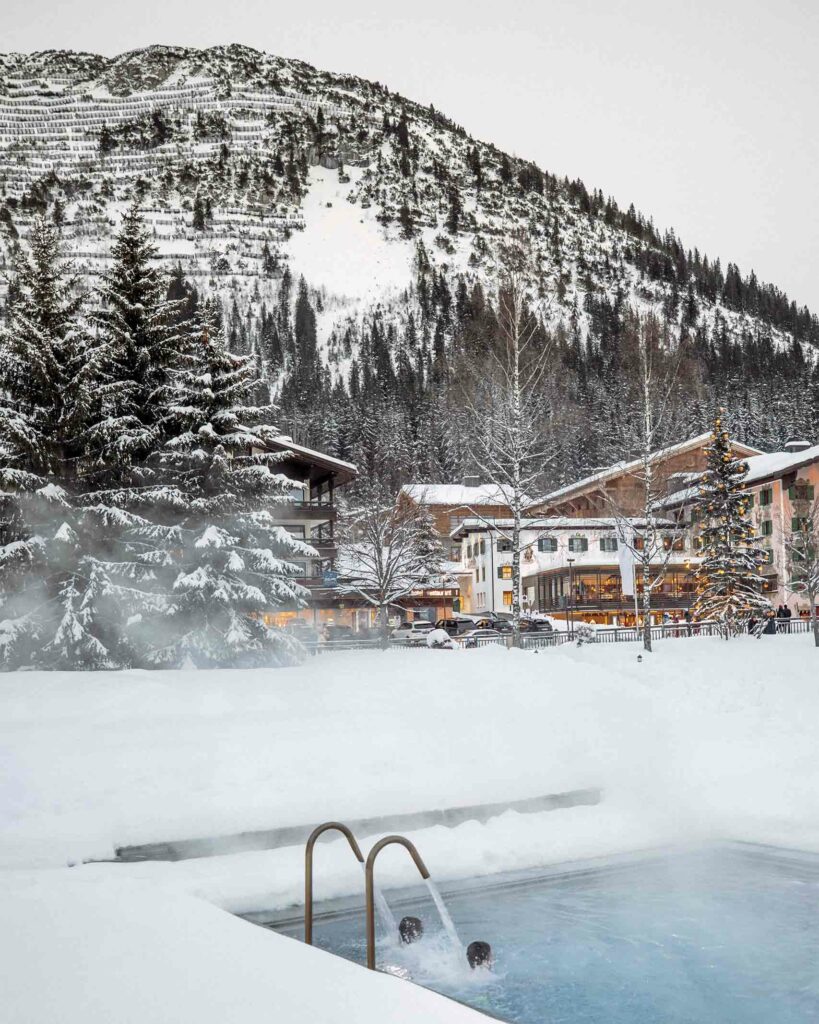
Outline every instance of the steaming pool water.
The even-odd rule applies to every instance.
[[[455,952],[427,893],[409,889],[386,894],[397,918],[410,913],[424,920],[425,938],[414,946],[402,946],[379,933],[378,966],[515,1024],[791,1024],[819,1022],[819,856],[734,844],[705,850],[656,854],[481,880],[447,891],[446,902],[463,943],[479,938],[491,943],[496,963],[492,972],[469,970],[462,949]],[[340,901],[316,906],[315,945],[363,964],[366,958],[363,908]],[[287,935],[301,936],[300,927],[292,920],[272,924]]]

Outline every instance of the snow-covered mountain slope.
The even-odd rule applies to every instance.
[[[672,233],[659,234],[648,220],[576,182],[561,181],[472,137],[436,110],[409,102],[381,85],[234,45],[201,50],[157,46],[112,58],[62,51],[0,57],[0,270],[18,240],[25,241],[34,216],[43,210],[58,219],[81,272],[94,276],[103,268],[122,205],[137,193],[164,260],[181,268],[199,287],[259,298],[276,295],[276,283],[287,264],[327,298],[332,315],[323,316],[321,334],[411,286],[419,262],[491,284],[495,277],[499,243],[517,229],[525,230],[551,301],[549,319],[589,330],[589,296],[661,311],[669,321],[687,329],[718,327],[732,335],[767,333],[782,346],[794,331],[804,341],[819,338],[817,321],[776,291],[682,248]]]

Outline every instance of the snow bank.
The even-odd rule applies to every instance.
[[[73,876],[57,880],[49,875],[11,886],[0,881],[0,914],[4,924],[0,945],[3,974],[2,1019],[9,1024],[238,1024],[270,1020],[296,1024],[385,1024],[415,1024],[420,1021],[466,1024],[486,1019],[461,1005],[386,974],[368,972],[354,964],[237,919],[201,901],[177,894],[164,893],[142,883],[110,880],[89,884]]]
[[[711,838],[707,833],[697,834],[688,829],[683,836],[673,815],[644,817],[626,807],[605,805],[531,814],[509,811],[482,824],[472,820],[454,828],[438,826],[403,833],[415,843],[435,880],[439,883],[509,871],[537,868],[574,860],[618,854]],[[279,910],[303,904],[304,850],[302,846],[172,862],[150,862],[119,864],[89,864],[73,869],[73,873],[90,879],[131,878],[148,881],[162,889],[198,896],[236,914]],[[314,854],[315,871],[314,894],[316,901],[351,896],[363,897],[363,874],[344,838],[328,843],[319,843]],[[415,885],[419,880],[416,869],[402,848],[391,846],[379,855],[377,873],[379,885],[388,889]],[[365,853],[381,836],[373,836],[361,841]]]
[[[476,804],[509,801],[579,788],[603,787],[607,812],[621,815],[621,832],[640,822],[638,846],[652,829],[665,838],[671,830],[814,845],[819,831],[819,762],[815,750],[815,723],[819,718],[818,662],[810,636],[665,640],[638,666],[636,644],[567,646],[534,654],[491,647],[470,651],[374,651],[322,655],[292,669],[209,672],[34,673],[0,678],[0,863],[6,866],[57,866],[91,857],[112,857],[115,846]],[[505,870],[512,854],[499,826],[482,826],[488,869]],[[543,815],[544,827],[557,837],[569,819],[594,822],[601,808]],[[547,831],[538,836],[544,863],[560,841]],[[523,815],[520,827],[538,828],[536,815]],[[458,871],[449,849],[441,862]],[[287,895],[291,881],[273,880]],[[578,843],[590,828],[578,825]]]

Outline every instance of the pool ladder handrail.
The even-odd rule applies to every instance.
[[[404,837],[397,835],[390,835],[379,840],[372,848],[367,858],[365,871],[366,881],[366,920],[367,942],[367,967],[372,970],[376,970],[375,925],[374,885],[374,866],[376,858],[382,849],[388,845],[397,844],[404,846],[408,851],[420,873],[422,878],[426,880],[430,878],[430,874],[413,843]]]
[[[304,940],[306,944],[312,944],[313,920],[313,849],[318,838],[326,831],[335,830],[340,832],[346,837],[354,855],[360,863],[364,865],[364,857],[352,831],[342,823],[334,821],[330,821],[317,826],[308,838],[305,849],[305,894],[304,917]]]

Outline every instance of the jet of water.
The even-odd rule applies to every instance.
[[[374,900],[377,916],[387,939],[391,942],[396,943],[398,936],[398,925],[393,914],[381,889],[374,883],[373,889],[374,893]]]
[[[426,884],[431,896],[439,913],[446,932],[455,950],[460,954],[464,947],[459,937],[453,921],[440,892],[437,886],[431,878],[426,878]]]

